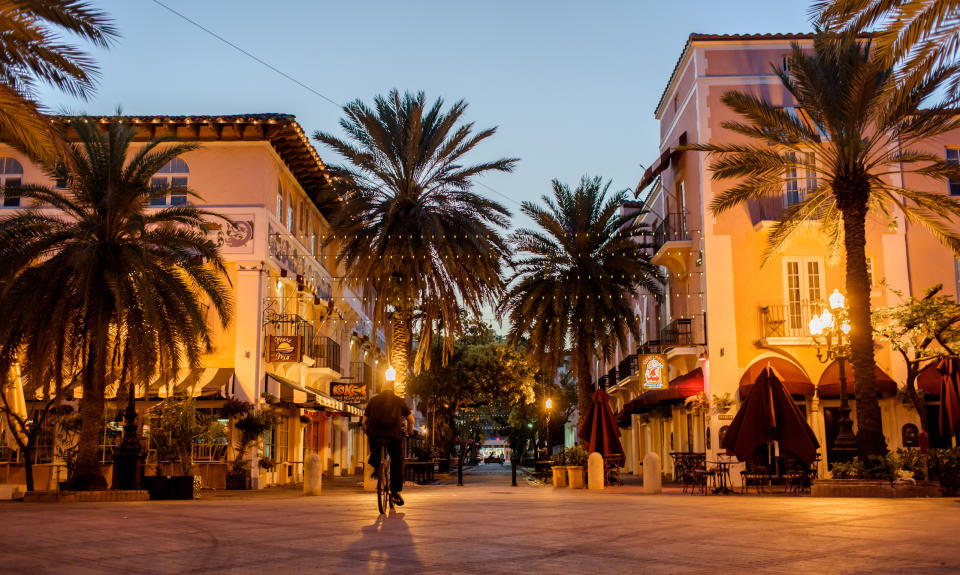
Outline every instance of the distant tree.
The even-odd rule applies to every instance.
[[[915,384],[921,371],[945,355],[952,355],[960,351],[960,306],[953,297],[941,294],[942,283],[928,289],[921,298],[909,297],[899,304],[876,309],[873,313],[874,337],[888,342],[893,350],[901,355],[907,367],[905,387],[902,392],[915,408],[921,420],[923,430],[929,431],[927,415],[923,398]],[[902,293],[894,291],[898,296],[903,297]]]
[[[455,418],[458,412],[467,405],[472,408],[533,403],[535,397],[536,373],[523,352],[508,345],[495,336],[489,325],[476,319],[464,319],[464,335],[453,345],[453,353],[446,365],[435,364],[428,370],[413,376],[410,381],[410,393],[418,398],[420,409],[432,418],[431,425],[438,437],[436,445],[445,451],[451,451],[456,432]],[[443,342],[435,341],[433,352],[436,356],[441,355]]]

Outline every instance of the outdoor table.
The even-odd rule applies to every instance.
[[[730,466],[736,462],[732,460],[717,460],[708,462],[716,467],[717,475],[717,485],[713,492],[715,494],[721,493],[725,494],[734,493],[734,490],[730,488],[731,483],[729,472]]]

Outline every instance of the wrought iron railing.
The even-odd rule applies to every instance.
[[[798,301],[779,304],[769,304],[759,306],[758,311],[762,338],[779,337],[809,337],[809,322],[811,318],[819,314],[824,307],[822,303],[805,301]]]
[[[669,213],[654,225],[652,243],[654,252],[658,251],[666,242],[673,241],[682,241],[691,239],[686,226],[686,215],[683,213]]]
[[[659,338],[646,341],[638,348],[638,354],[660,353],[671,347],[681,347],[703,345],[707,344],[706,331],[706,312],[685,317],[676,318],[659,331]]]
[[[315,361],[314,367],[325,367],[337,372],[341,372],[341,347],[339,343],[332,339],[326,336],[318,336],[313,339],[312,354],[311,356]]]
[[[635,354],[630,354],[619,363],[617,368],[618,376],[618,380],[623,380],[636,374],[638,370],[637,355]]]

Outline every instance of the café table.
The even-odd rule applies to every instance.
[[[737,461],[730,459],[721,459],[707,462],[715,467],[717,481],[717,485],[713,492],[715,494],[724,494],[735,493],[731,487],[730,472],[730,466]]]

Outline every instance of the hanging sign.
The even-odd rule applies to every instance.
[[[366,385],[359,383],[331,382],[331,395],[333,398],[349,404],[360,404],[365,403],[367,398]]]
[[[667,369],[667,357],[663,354],[649,354],[640,356],[639,366],[641,386],[644,391],[649,390],[660,390],[668,388]]]
[[[268,336],[267,355],[267,362],[298,362],[301,360],[300,337],[295,336]]]

